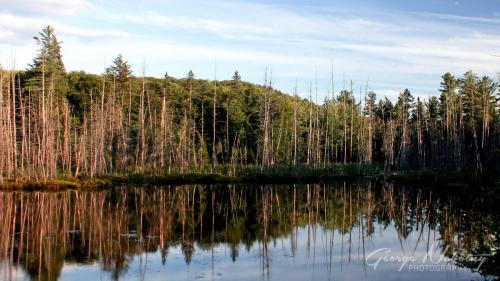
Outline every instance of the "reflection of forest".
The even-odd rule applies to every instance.
[[[292,252],[296,249],[296,231],[298,227],[319,225],[330,230],[335,229],[344,235],[345,253],[349,255],[352,228],[360,229],[364,238],[374,233],[374,223],[383,225],[395,224],[400,239],[404,239],[412,232],[417,231],[420,243],[428,243],[431,230],[439,232],[445,246],[450,245],[449,255],[456,251],[462,254],[490,253],[499,247],[499,210],[497,193],[478,196],[442,195],[422,189],[407,188],[386,183],[375,183],[354,184],[339,183],[332,185],[270,186],[194,186],[159,187],[117,187],[110,190],[86,192],[79,191],[51,192],[0,192],[0,250],[2,262],[9,267],[20,266],[35,280],[57,280],[64,263],[85,263],[99,261],[103,270],[111,272],[115,280],[126,270],[132,257],[139,253],[161,251],[164,263],[170,247],[180,245],[186,262],[190,262],[196,246],[207,250],[223,242],[229,246],[233,260],[238,258],[238,245],[244,245],[248,250],[256,241],[260,244],[263,270],[268,264],[268,242],[283,236],[290,236]],[[499,259],[496,254],[481,267],[481,273],[499,275]],[[473,267],[473,263],[459,262],[463,265]],[[311,228],[312,236],[315,228]]]

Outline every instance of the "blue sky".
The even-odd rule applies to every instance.
[[[180,1],[50,0],[0,0],[0,63],[5,67],[25,68],[34,56],[37,49],[31,37],[45,25],[53,25],[59,38],[63,43],[63,56],[67,69],[100,73],[119,52],[131,63],[135,74],[162,77],[165,72],[174,77],[184,77],[191,68],[198,78],[213,79],[217,61],[217,79],[230,79],[234,71],[238,69],[244,80],[263,84],[266,66],[272,73],[274,87],[290,93],[297,79],[300,94],[305,97],[311,83],[318,85],[318,96],[320,100],[331,90],[330,77],[333,68],[335,92],[349,86],[352,79],[356,93],[368,83],[368,88],[378,93],[379,97],[387,96],[393,99],[403,88],[409,88],[415,96],[425,97],[436,94],[441,75],[448,71],[460,75],[470,68],[479,74],[495,77],[500,66],[500,43],[500,0],[462,1],[435,0],[403,1],[374,0],[334,1],[259,0],[251,1],[198,1],[184,0]]]

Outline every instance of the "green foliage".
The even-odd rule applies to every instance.
[[[113,60],[111,67],[110,65],[106,70],[106,74],[111,76],[114,80],[115,79],[120,91],[121,91],[125,90],[126,84],[128,81],[129,76],[133,73],[130,66],[126,60],[125,60],[121,54],[117,54],[119,55]]]
[[[68,73],[67,77],[68,85],[68,91],[66,97],[68,101],[72,108],[74,115],[78,117],[81,122],[84,112],[89,111],[90,107],[91,94],[95,95],[99,93],[99,89],[102,83],[102,79],[100,76],[93,74],[89,74],[82,71],[77,72],[72,72]]]
[[[35,57],[31,66],[31,70],[35,72],[40,73],[44,70],[46,76],[51,77],[52,75],[57,76],[63,75],[65,73],[65,69],[64,64],[62,60],[61,49],[61,42],[57,40],[55,35],[54,30],[51,26],[47,26],[33,38],[38,46],[40,46],[37,57]]]
[[[42,76],[45,80],[45,89],[54,89],[54,90],[59,98],[66,93],[68,89],[67,87],[66,72],[62,58],[61,49],[61,43],[55,36],[54,30],[51,26],[47,26],[33,38],[39,48],[37,55],[30,66],[30,69],[26,72],[25,79],[29,80],[28,85],[41,87],[41,83]]]

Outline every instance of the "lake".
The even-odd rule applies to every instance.
[[[264,186],[248,185],[202,185],[157,187],[147,186],[141,187],[119,186],[104,190],[83,191],[73,190],[52,192],[32,191],[5,191],[0,193],[0,280],[297,280],[492,280],[498,278],[500,260],[498,256],[500,215],[498,193],[478,188],[464,193],[453,187],[420,188],[381,182],[360,181],[325,184],[268,185]]]

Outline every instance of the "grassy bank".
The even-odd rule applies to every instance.
[[[110,181],[104,178],[63,178],[61,179],[56,179],[42,180],[38,179],[28,180],[13,180],[2,182],[0,182],[0,189],[7,190],[49,190],[72,189],[80,189],[103,188],[112,185]]]
[[[111,174],[96,178],[78,178],[64,177],[60,179],[46,180],[31,180],[9,181],[0,183],[0,189],[46,190],[69,189],[87,189],[104,188],[115,185],[172,185],[195,184],[281,184],[304,183],[325,183],[335,181],[350,181],[362,179],[382,180],[410,185],[429,184],[441,184],[447,187],[464,187],[479,182],[497,186],[500,185],[500,180],[496,174],[478,176],[461,172],[439,171],[433,170],[411,171],[383,171],[380,165],[370,165],[360,166],[355,164],[335,165],[315,167],[304,165],[300,167],[281,166],[277,165],[266,169],[256,166],[241,167],[233,170],[226,166],[218,166],[215,173],[175,173],[167,175],[159,175],[132,173],[128,174]]]

